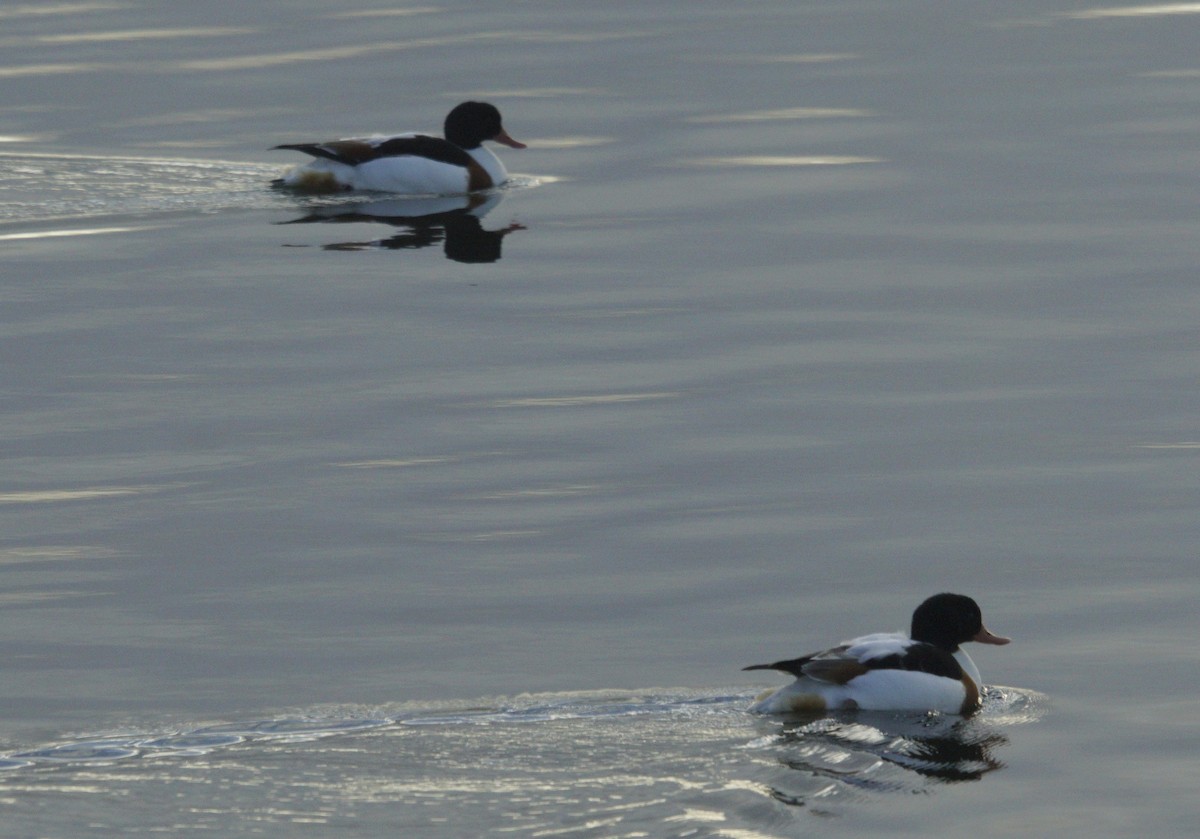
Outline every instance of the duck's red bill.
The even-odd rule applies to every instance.
[[[985,626],[973,637],[973,641],[980,643],[995,645],[1005,645],[1010,643],[1011,639],[1003,636],[999,636],[992,633]]]
[[[516,149],[523,149],[527,148],[526,144],[517,141],[508,135],[506,131],[502,130],[493,139],[494,141]]]

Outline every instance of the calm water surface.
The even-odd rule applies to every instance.
[[[993,2],[343,4],[94,2],[0,5],[0,442],[0,805],[10,835],[60,837],[119,832],[387,835],[775,836],[937,834],[1101,836],[1192,836],[1197,735],[1195,630],[1200,449],[1196,180],[1200,159],[1200,6]],[[780,722],[741,711],[763,685],[738,670],[867,631],[903,628],[915,603],[941,589],[975,595],[991,628],[1016,641],[975,655],[992,688],[977,719],[875,715]],[[295,156],[271,145],[378,131],[437,130],[446,110],[465,97],[493,100],[528,151],[500,150],[515,178],[483,203],[372,195],[307,200],[268,188]]]

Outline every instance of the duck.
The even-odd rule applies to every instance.
[[[525,149],[526,145],[512,138],[504,128],[499,110],[491,103],[466,101],[452,109],[444,120],[444,139],[417,133],[342,139],[326,142],[277,145],[273,149],[301,151],[315,158],[291,170],[274,183],[306,192],[332,192],[363,190],[410,194],[456,195],[492,189],[501,185],[509,177],[503,163],[482,142],[492,141],[517,149]]]
[[[748,666],[744,670],[776,670],[795,676],[795,682],[759,695],[748,710],[757,714],[818,714],[830,711],[918,711],[970,716],[981,708],[982,682],[978,668],[960,645],[969,641],[991,645],[1007,645],[1011,639],[991,633],[984,625],[980,608],[974,599],[961,594],[941,593],[927,598],[913,613],[910,633],[877,633],[854,638],[828,649],[798,658]]]

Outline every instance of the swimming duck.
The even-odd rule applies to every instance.
[[[968,641],[997,645],[1008,644],[1011,639],[993,634],[983,626],[980,608],[974,600],[964,595],[943,593],[930,597],[914,610],[910,634],[880,633],[855,638],[832,648],[800,658],[750,666],[743,670],[773,669],[796,676],[795,682],[759,696],[749,711],[762,714],[823,712],[829,710],[874,710],[937,711],[968,716],[980,708],[982,684],[978,668],[959,645]]]
[[[489,189],[500,185],[507,177],[507,171],[499,159],[481,143],[493,141],[518,149],[527,148],[505,132],[498,109],[489,103],[463,102],[450,111],[444,122],[444,139],[415,133],[340,140],[322,143],[284,144],[273,148],[301,151],[313,156],[313,160],[292,170],[277,182],[282,185],[312,192],[329,192],[349,190],[370,190],[412,194],[459,194]]]

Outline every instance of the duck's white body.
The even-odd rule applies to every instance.
[[[473,166],[458,165],[418,155],[401,155],[383,156],[355,164],[324,158],[316,158],[289,171],[281,179],[284,185],[308,191],[366,190],[413,195],[458,195],[502,185],[508,178],[506,167],[491,150],[481,145],[473,149],[464,150],[486,177],[486,186]],[[389,141],[422,136],[413,132],[402,134],[336,141],[340,143],[361,143],[376,148]]]
[[[914,613],[912,634],[882,633],[858,637],[832,648],[799,658],[744,668],[778,670],[795,676],[795,682],[760,695],[748,710],[757,713],[818,713],[831,710],[857,710],[938,711],[943,713],[969,715],[980,708],[982,683],[978,667],[958,644],[968,641],[999,645],[1008,644],[1010,639],[991,634],[983,625],[977,603],[964,595],[940,594],[927,599]]]
[[[829,710],[855,710],[938,711],[951,714],[969,713],[978,705],[981,683],[978,668],[962,649],[952,655],[964,672],[960,679],[911,670],[890,668],[869,669],[841,684],[807,675],[800,676],[792,683],[759,696],[749,710],[754,713],[769,714],[819,712]],[[814,657],[814,661],[825,662],[814,670],[828,665],[831,679],[843,662],[866,666],[872,661],[894,655],[903,656],[915,642],[900,633],[880,633],[856,638]]]

